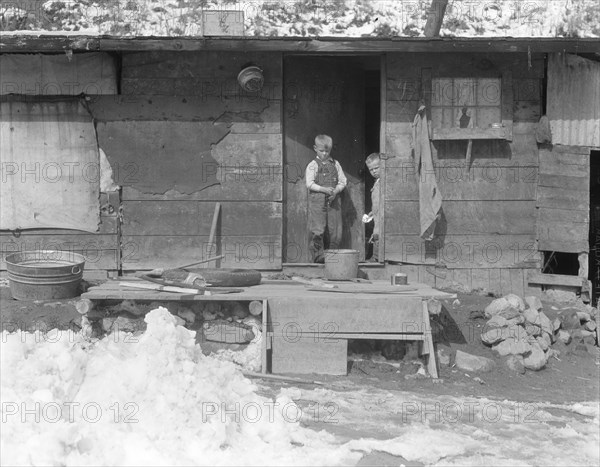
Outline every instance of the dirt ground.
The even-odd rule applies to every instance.
[[[458,293],[458,303],[453,300],[444,301],[440,325],[433,328],[438,342],[445,341],[445,348],[451,352],[459,350],[493,359],[498,364],[494,370],[486,373],[470,374],[453,366],[440,365],[440,379],[421,378],[415,374],[418,367],[412,359],[396,360],[387,360],[375,351],[365,358],[356,360],[356,353],[350,353],[349,372],[347,376],[336,376],[316,375],[307,378],[338,386],[344,382],[373,386],[385,389],[396,389],[418,392],[422,394],[485,397],[498,400],[510,399],[526,402],[543,401],[559,403],[600,400],[600,350],[597,346],[579,345],[574,341],[568,345],[556,343],[551,347],[560,351],[558,358],[551,358],[541,371],[528,371],[524,374],[517,373],[507,367],[504,358],[498,356],[481,342],[480,333],[486,321],[480,313],[494,297]],[[4,280],[0,285],[0,317],[3,330],[11,331],[39,329],[46,332],[56,328],[63,330],[78,330],[81,318],[74,306],[75,300],[58,300],[46,302],[22,301],[13,300],[7,284]],[[562,311],[573,306],[542,300],[544,313],[552,320]],[[352,351],[365,349],[350,345]],[[306,379],[307,375],[296,375]]]

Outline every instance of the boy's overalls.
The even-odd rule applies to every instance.
[[[313,261],[321,262],[324,258],[324,238],[326,230],[328,235],[328,247],[332,249],[339,248],[341,241],[342,233],[341,194],[338,194],[330,205],[329,200],[329,196],[323,193],[309,191],[308,204],[308,224],[310,236],[311,236],[309,246]],[[325,161],[315,158],[318,168],[315,178],[315,183],[321,186],[335,188],[338,183],[338,175],[335,162],[331,157]]]

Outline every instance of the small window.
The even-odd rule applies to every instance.
[[[491,128],[495,125],[501,126],[502,122],[501,113],[501,78],[437,78],[432,80],[432,102],[431,107],[433,128]]]
[[[432,133],[432,140],[483,139],[497,139],[512,140],[512,79],[509,71],[501,76],[493,77],[441,77],[431,78],[430,84],[430,102]]]

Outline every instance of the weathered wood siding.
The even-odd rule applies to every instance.
[[[571,253],[589,252],[590,153],[589,149],[585,148],[555,145],[540,147],[539,180],[537,190],[537,234],[540,251],[553,251]]]
[[[522,271],[501,273],[498,269],[536,268],[538,264],[535,219],[538,172],[538,148],[535,136],[535,126],[541,114],[541,81],[544,75],[544,60],[542,55],[532,55],[529,61],[526,54],[412,54],[398,53],[387,56],[385,152],[392,157],[386,161],[384,185],[385,221],[385,258],[415,265],[427,265],[435,274],[435,286],[450,281],[463,282],[471,288],[484,287],[489,290],[492,282],[497,281],[514,282],[520,290],[524,284]],[[416,168],[411,155],[411,127],[422,93],[422,75],[430,74],[431,78],[452,77],[499,77],[507,72],[512,73],[513,110],[513,140],[473,141],[471,164],[466,163],[467,141],[439,141],[432,145],[435,173],[423,176],[435,176],[443,199],[443,217],[439,226],[438,237],[434,242],[426,242],[419,238],[419,210]],[[432,279],[418,278],[429,283]]]
[[[119,259],[118,224],[117,214],[119,206],[118,197],[109,196],[105,193],[101,193],[100,200],[101,209],[99,231],[94,233],[63,229],[29,229],[18,232],[0,231],[1,252],[0,271],[6,270],[5,256],[14,252],[34,250],[58,250],[75,252],[83,255],[86,260],[84,272],[84,277],[106,277],[106,271],[117,272]]]
[[[85,93],[89,103],[102,97],[111,100],[116,98],[117,88],[117,62],[114,57],[106,53],[77,53],[73,55],[10,54],[0,55],[0,67],[2,74],[0,81],[0,94],[15,94],[14,100],[31,103],[52,101],[58,104],[74,101],[71,96]],[[118,213],[119,205],[118,193],[100,193],[100,223],[96,233],[60,228],[63,224],[58,223],[57,228],[35,228],[16,231],[0,230],[0,273],[4,274],[6,267],[5,257],[14,252],[45,249],[71,251],[82,254],[85,258],[84,278],[106,278],[107,272],[115,273],[119,267]],[[99,166],[86,164],[82,165],[80,160],[69,161],[70,169],[82,168],[86,180],[97,182],[100,176]],[[53,135],[65,145],[69,135]],[[48,167],[60,165],[55,161],[50,159]],[[66,196],[74,197],[72,191],[67,187]],[[64,174],[69,173],[66,166],[60,166]],[[35,172],[29,174],[31,180],[36,176]],[[36,183],[32,183],[30,189],[35,190]]]
[[[225,255],[219,266],[276,269],[281,267],[282,214],[281,53],[263,54],[200,52],[196,53],[145,52],[123,54],[119,97],[100,97],[90,103],[97,125],[99,143],[116,171],[117,183],[122,184],[122,265],[125,270],[177,266],[217,254]],[[260,94],[247,94],[237,83],[237,74],[247,62],[254,62],[264,70],[265,84]],[[221,202],[221,213],[216,235],[216,248],[207,244],[216,201]]]

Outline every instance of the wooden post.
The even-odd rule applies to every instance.
[[[212,247],[219,217],[221,205],[218,201],[215,206],[211,228],[209,236],[208,245],[209,251],[212,251]],[[216,252],[216,247],[215,250]]]

